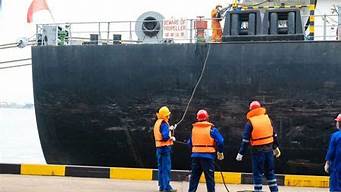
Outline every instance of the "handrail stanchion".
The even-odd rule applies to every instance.
[[[110,32],[110,22],[108,22],[107,25],[107,44],[109,44]]]
[[[132,40],[132,21],[129,21],[129,40]]]
[[[337,10],[338,17],[337,22],[336,38],[336,40],[341,40],[341,5],[340,5],[338,6],[337,7],[338,12]]]
[[[103,43],[101,41],[102,38],[101,37],[101,24],[102,23],[98,22],[98,37],[99,43]]]
[[[37,23],[36,26],[36,34],[35,32],[36,36],[36,45],[38,45],[38,37],[39,27]]]
[[[327,21],[326,15],[324,15],[322,16],[323,24],[323,40],[326,40],[327,33],[327,29],[326,22],[327,22],[326,19]]]
[[[72,36],[72,25],[70,22],[69,27],[69,45],[72,45],[72,39],[73,41]]]
[[[193,41],[193,19],[190,19],[190,43],[194,42]]]
[[[36,33],[34,34],[38,34],[38,24],[36,24]]]

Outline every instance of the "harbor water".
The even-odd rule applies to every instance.
[[[29,109],[0,108],[0,163],[24,163],[45,164],[46,162],[43,155],[40,143],[37,127],[36,125],[35,112],[33,108]]]

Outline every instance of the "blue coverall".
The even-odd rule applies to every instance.
[[[330,179],[330,191],[332,192],[341,191],[341,132],[339,129],[338,131],[332,134],[328,150],[326,157],[326,161],[329,161],[330,165],[329,167]]]
[[[161,147],[157,147],[156,149],[156,153],[158,166],[158,179],[159,191],[169,191],[173,188],[170,186],[171,174],[171,150],[172,152],[171,146],[165,146]],[[162,123],[160,127],[160,131],[162,136],[162,141],[166,141],[170,139],[169,132],[169,126],[167,123],[163,122]]]
[[[207,191],[210,192],[214,192],[215,190],[215,186],[214,175],[215,167],[214,162],[216,157],[216,153],[192,153],[191,157],[192,159],[192,172],[190,180],[190,184],[188,192],[195,192],[197,189],[202,172],[204,172],[205,177],[206,181]],[[219,132],[217,128],[213,127],[211,130],[210,135],[214,140],[216,144],[218,152],[223,153],[224,149],[224,138]],[[192,142],[191,137],[188,141],[188,145],[192,148]]]
[[[262,179],[263,173],[266,178],[271,192],[277,192],[278,190],[277,182],[275,174],[275,168],[273,150],[278,147],[278,142],[276,133],[274,131],[274,142],[270,144],[258,146],[256,147],[252,147],[252,169],[253,173],[254,191],[262,191]],[[244,155],[249,145],[253,128],[250,122],[247,122],[244,127],[243,138],[241,146],[238,154]]]

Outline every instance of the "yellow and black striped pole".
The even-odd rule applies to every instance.
[[[310,5],[308,6],[310,14],[309,19],[309,38],[310,40],[314,40],[315,30],[315,24],[314,26],[315,20],[315,0],[310,0]]]

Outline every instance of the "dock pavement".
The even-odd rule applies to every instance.
[[[65,177],[55,176],[36,176],[24,175],[0,174],[0,192],[158,192],[157,181],[126,180],[122,180],[102,178]],[[327,192],[329,188],[315,188],[299,187],[279,186],[279,190],[282,192]],[[252,185],[228,184],[229,192],[236,192],[246,190],[252,190]],[[180,192],[187,192],[189,184],[187,181],[179,182],[172,182],[173,187],[177,189]],[[226,192],[226,190],[222,184],[216,184],[216,192]],[[206,188],[205,183],[200,183],[197,192],[206,192]],[[267,192],[269,191],[268,187],[264,185],[263,190]]]

